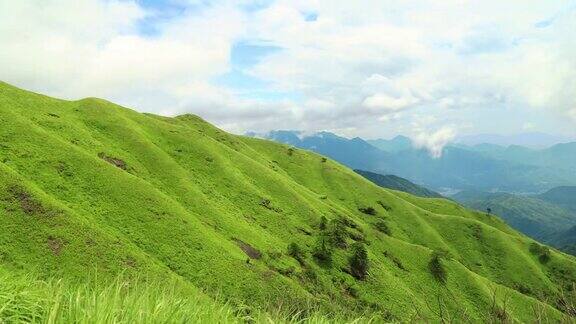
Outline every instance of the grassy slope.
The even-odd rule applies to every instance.
[[[330,160],[323,162],[319,155],[266,141],[230,135],[191,115],[170,118],[141,114],[98,99],[61,101],[0,84],[0,262],[9,269],[34,268],[47,277],[54,276],[70,279],[85,279],[95,271],[103,279],[120,273],[146,275],[149,280],[179,279],[186,286],[255,306],[282,303],[351,312],[355,309],[368,309],[400,319],[416,316],[435,318],[440,300],[444,310],[455,314],[465,309],[467,316],[478,319],[490,311],[493,291],[497,291],[499,304],[506,295],[509,315],[519,320],[531,320],[533,308],[542,308],[553,319],[563,315],[555,309],[558,291],[576,280],[576,260],[554,251],[550,263],[542,264],[528,251],[531,240],[512,230],[497,218],[470,211],[444,199],[424,199],[379,188],[348,169]],[[356,223],[367,243],[372,266],[367,281],[357,281],[343,271],[350,251],[337,249],[332,267],[320,267],[308,255],[305,268],[286,254],[286,245],[296,241],[310,250],[319,232],[317,226],[322,216],[332,219],[344,216]],[[446,250],[452,257],[442,261],[448,271],[448,282],[443,286],[428,272],[428,261],[435,249]],[[243,240],[263,253],[263,258],[249,262],[234,239]],[[125,171],[97,157],[100,153],[122,160],[128,165]],[[383,218],[392,231],[391,237],[380,233],[370,225]],[[373,206],[379,215],[371,216],[358,212],[358,207]],[[534,297],[551,302],[542,305]],[[387,212],[377,201],[390,208]]]
[[[187,285],[180,280],[151,282],[119,277],[105,285],[99,285],[92,281],[82,282],[68,282],[55,279],[41,280],[30,273],[25,274],[10,272],[0,268],[0,320],[7,323],[173,323],[312,323],[345,322],[345,318],[328,318],[318,311],[305,316],[290,308],[277,308],[270,312],[250,308],[246,306],[236,307],[222,300],[214,300],[195,290],[187,289]],[[373,321],[372,317],[359,317],[354,319],[365,324]]]

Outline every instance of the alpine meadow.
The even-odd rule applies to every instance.
[[[570,321],[574,313],[576,259],[539,244],[512,229],[496,216],[468,210],[446,199],[418,197],[378,187],[342,165],[311,152],[263,140],[231,135],[190,114],[171,118],[139,113],[99,99],[64,101],[29,92],[2,83],[0,92],[1,130],[1,262],[3,273],[0,317],[10,320],[57,321],[111,319],[118,322],[201,321],[233,322],[246,320],[321,321],[362,319],[368,321],[477,321],[489,319],[496,321]],[[358,249],[363,250],[367,270],[353,261]]]
[[[360,324],[407,323],[576,324],[576,0],[468,0],[446,1],[410,0],[0,0],[0,324]]]

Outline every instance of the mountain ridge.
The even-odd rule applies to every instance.
[[[300,137],[294,135],[303,133],[295,131],[274,131],[267,134],[260,134],[261,137],[292,145],[299,148],[308,149],[328,156],[352,168],[383,174],[393,174],[424,186],[439,192],[448,192],[456,190],[474,190],[537,193],[562,185],[576,185],[576,175],[572,161],[576,160],[576,145],[562,145],[543,150],[535,150],[513,147],[504,148],[492,145],[473,147],[457,145],[446,145],[440,157],[434,158],[423,148],[414,148],[408,137],[397,137],[391,140],[366,141],[359,139],[352,140],[332,134],[319,136],[312,134]],[[285,137],[274,135],[282,133]]]
[[[333,160],[308,151],[263,140],[228,134],[190,114],[173,118],[139,113],[99,99],[63,101],[0,84],[0,268],[16,271],[35,268],[46,277],[67,280],[84,280],[95,270],[104,281],[123,273],[129,276],[144,275],[155,280],[179,279],[182,286],[256,308],[275,303],[299,306],[304,311],[311,303],[327,314],[338,311],[357,315],[358,308],[388,320],[405,320],[420,313],[428,319],[439,320],[436,311],[426,306],[440,300],[444,311],[460,315],[464,308],[471,320],[494,316],[493,299],[511,319],[530,320],[532,307],[541,307],[549,318],[559,320],[567,316],[556,292],[575,278],[576,260],[553,250],[549,252],[550,260],[543,264],[531,249],[532,241],[497,218],[469,210],[445,199],[426,199],[382,189]],[[370,260],[370,270],[363,280],[350,274],[352,247],[363,246]],[[430,269],[430,261],[445,271],[448,276],[440,280]],[[327,245],[330,249],[330,263],[318,260]],[[300,248],[287,250],[294,243]]]
[[[359,170],[354,170],[354,171],[369,180],[381,187],[396,190],[401,191],[412,194],[416,196],[427,198],[445,198],[440,194],[418,185],[411,182],[403,178],[393,175],[383,175],[367,171]]]

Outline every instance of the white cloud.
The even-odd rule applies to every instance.
[[[265,130],[276,128],[288,128],[309,130],[338,129],[348,134],[375,137],[401,131],[417,133],[421,130],[411,128],[411,122],[424,116],[439,117],[422,129],[440,129],[447,124],[468,124],[487,132],[493,124],[473,117],[476,110],[519,107],[545,114],[572,115],[576,102],[576,9],[571,9],[567,0],[516,0],[512,1],[480,0],[413,1],[369,0],[359,2],[339,0],[215,1],[169,0],[174,3],[200,5],[201,9],[189,10],[171,19],[154,22],[155,35],[143,35],[140,30],[143,17],[152,22],[157,12],[148,10],[129,0],[50,0],[39,2],[34,0],[0,1],[0,75],[3,80],[30,89],[68,98],[99,96],[142,110],[167,114],[196,113],[230,130],[242,132],[248,129]],[[218,85],[214,80],[231,69],[230,49],[238,40],[281,47],[244,72],[269,83],[265,90],[291,94],[286,99],[270,100],[253,95],[248,99],[237,91]],[[450,133],[443,131],[433,144],[424,143],[436,153],[442,137]],[[260,5],[262,10],[245,10],[246,5]],[[317,15],[316,21],[306,21],[309,13]],[[524,123],[520,120],[514,127],[521,132]]]
[[[380,111],[378,110],[390,111],[392,112],[404,109],[418,102],[418,99],[411,96],[405,97],[392,97],[388,95],[384,94],[375,94],[368,97],[362,102],[364,106],[370,109]]]
[[[576,20],[566,1],[537,2],[453,1],[442,2],[416,1],[411,3],[386,1],[348,2],[314,2],[313,10],[318,13],[318,20],[312,23],[304,21],[299,13],[303,8],[286,1],[280,1],[257,15],[255,22],[258,35],[286,49],[270,57],[254,68],[254,74],[275,83],[277,87],[290,91],[336,96],[341,106],[354,106],[356,113],[368,117],[377,111],[399,110],[415,104],[426,106],[431,113],[442,108],[481,108],[504,104],[548,111],[568,109],[565,101],[574,102],[574,97],[565,88],[575,88],[576,67],[573,58],[576,35]],[[554,16],[563,9],[569,11],[546,28],[537,28],[536,23]],[[374,123],[371,130],[378,131],[379,127]],[[382,114],[378,119],[387,120]]]
[[[567,114],[568,116],[576,122],[576,108],[572,108],[574,109],[569,110]]]
[[[527,131],[532,130],[536,127],[535,126],[533,123],[529,122],[525,122],[522,127],[522,129]]]
[[[230,49],[235,40],[243,31],[243,13],[235,7],[214,7],[198,13],[190,13],[157,26],[160,35],[148,37],[140,33],[137,27],[140,19],[152,15],[131,1],[97,0],[76,1],[72,0],[56,0],[46,1],[39,5],[37,1],[23,0],[15,2],[0,2],[0,70],[4,79],[15,84],[67,98],[76,98],[90,96],[101,96],[129,105],[136,105],[145,110],[158,110],[169,104],[185,101],[186,97],[195,98],[197,94],[184,94],[180,89],[191,83],[207,83],[212,78],[229,70]],[[157,108],[149,106],[147,102],[158,104]],[[158,101],[159,96],[169,101]]]
[[[443,151],[444,147],[452,141],[456,137],[456,133],[455,129],[451,127],[445,126],[438,130],[430,132],[421,132],[416,135],[413,139],[415,146],[419,148],[425,148],[429,151],[430,155],[434,158],[438,158],[442,156]]]

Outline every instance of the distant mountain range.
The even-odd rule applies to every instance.
[[[539,195],[526,196],[503,193],[492,193],[477,191],[463,191],[450,197],[470,208],[484,211],[490,209],[492,213],[501,217],[510,225],[516,229],[533,238],[549,244],[572,254],[576,253],[576,187],[558,187]]]
[[[526,133],[510,135],[488,134],[467,135],[457,138],[455,142],[461,144],[471,146],[488,143],[500,146],[509,146],[513,145],[522,146],[533,148],[545,148],[560,143],[576,141],[576,139],[565,136],[560,136],[534,132],[532,133]]]
[[[359,170],[353,170],[357,173],[361,175],[372,182],[381,187],[405,192],[412,194],[416,196],[428,198],[442,198],[444,197],[440,194],[418,185],[413,183],[406,179],[393,175],[383,175],[367,171]]]
[[[371,140],[367,140],[368,143],[384,151],[389,152],[395,153],[407,150],[413,149],[413,144],[411,139],[405,136],[399,135],[390,140],[382,139]]]
[[[378,171],[383,170],[382,165],[390,162],[393,158],[392,154],[381,150],[377,148],[360,138],[347,139],[328,132],[321,132],[308,136],[304,136],[302,132],[294,131],[272,131],[259,137],[294,146],[300,148],[307,149],[329,157],[353,169],[357,169],[373,171]],[[255,134],[247,134],[253,136]]]
[[[410,139],[403,136],[398,136],[392,139],[364,140],[360,138],[349,139],[327,132],[322,132],[309,135],[296,131],[273,131],[258,136],[298,147],[311,150],[328,156],[352,168],[383,174],[393,174],[441,193],[463,190],[500,191],[508,192],[535,193],[546,191],[554,187],[576,185],[576,143],[559,144],[543,149],[535,149],[519,146],[510,146],[506,147],[494,144],[482,144],[471,146],[460,144],[453,144],[445,147],[441,158],[432,158],[425,149],[415,148]]]

